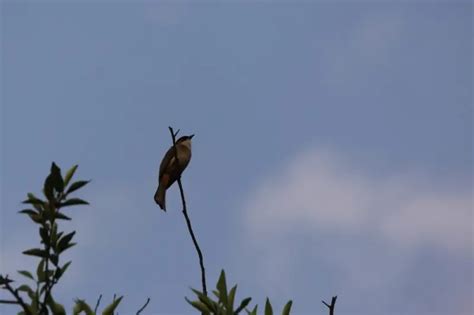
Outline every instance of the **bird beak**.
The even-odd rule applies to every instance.
[[[193,134],[188,137],[191,139],[194,137],[194,134]]]

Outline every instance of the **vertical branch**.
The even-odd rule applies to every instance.
[[[199,259],[200,266],[201,272],[201,277],[203,293],[207,296],[206,279],[205,274],[205,270],[203,260],[203,256],[200,248],[196,238],[193,231],[190,219],[187,213],[187,208],[185,199],[184,192],[181,181],[180,175],[177,180],[180,192],[183,208],[182,212],[185,218],[187,224],[188,230],[190,234],[198,255]],[[178,130],[175,134],[172,127],[169,127],[173,143],[174,150],[176,162],[178,166],[179,164],[178,156],[176,146],[176,136],[180,130]]]
[[[50,257],[50,245],[52,233],[53,226],[52,224],[54,223],[51,223],[49,229],[50,227],[49,236],[50,242],[48,243],[45,242],[45,250],[47,254],[47,257],[43,259],[45,259],[44,274],[46,275],[44,288],[45,288],[44,298],[40,308],[40,314],[47,313],[47,301],[50,294],[52,288],[52,284],[50,281],[49,263]],[[48,230],[46,224],[43,227],[47,230]],[[54,208],[50,210],[53,211]]]
[[[327,308],[328,306],[329,311],[329,315],[334,315],[334,311],[337,298],[337,296],[333,296],[331,300],[331,304],[330,305],[324,301],[321,302],[324,304]]]
[[[52,258],[51,247],[55,222],[55,213],[59,211],[59,203],[63,198],[60,196],[55,196],[54,202],[49,202],[49,211],[51,212],[51,216],[49,219],[49,226],[45,223],[43,227],[48,233],[49,242],[45,242],[44,247],[47,255],[45,259],[45,263],[44,272],[46,276],[44,288],[45,288],[44,296],[43,301],[40,308],[40,314],[47,313],[47,307],[48,299],[50,298],[53,287],[56,283],[54,276],[56,272],[57,268],[57,261],[53,262]],[[51,260],[52,265],[55,265],[55,269],[53,271],[53,275],[50,280],[50,268],[49,261]]]

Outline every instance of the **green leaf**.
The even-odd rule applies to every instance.
[[[210,314],[211,312],[207,306],[202,302],[200,301],[192,301],[185,297],[185,300],[191,305],[195,308],[199,310],[202,313],[206,314]]]
[[[39,304],[40,295],[38,291],[37,291],[31,296],[29,296],[31,300],[30,306],[32,311],[31,313],[33,314],[37,314],[39,312],[37,312]]]
[[[60,168],[53,162],[52,161],[51,171],[50,175],[52,176],[52,182],[54,189],[58,192],[63,192],[64,188],[64,182],[62,177]]]
[[[34,299],[35,295],[35,293],[32,288],[25,284],[24,284],[17,288],[18,291],[22,291],[27,293],[30,298],[30,299]]]
[[[30,249],[25,251],[23,251],[23,254],[27,255],[40,257],[44,258],[47,257],[47,252],[41,249],[35,248],[34,249]]]
[[[59,236],[57,232],[57,224],[55,221],[50,229],[50,237],[51,243],[50,241],[51,247],[56,248],[57,241],[59,238]]]
[[[78,205],[86,205],[90,204],[88,202],[78,198],[71,198],[62,203],[60,203],[59,207],[64,207]]]
[[[50,240],[48,232],[46,228],[42,227],[39,228],[39,233],[44,244],[45,244],[49,246]]]
[[[36,271],[38,282],[44,282],[46,279],[45,270],[44,272],[45,266],[45,259],[42,259],[38,264]]]
[[[216,312],[217,310],[217,304],[208,297],[201,292],[192,288],[190,289],[197,295],[199,300],[205,304],[212,312]]]
[[[237,314],[241,312],[250,302],[253,299],[250,297],[248,297],[243,300],[242,301],[239,306],[235,312],[235,314]],[[256,305],[255,309],[255,311],[257,307]]]
[[[64,178],[64,184],[66,187],[69,183],[75,172],[78,167],[78,165],[74,165],[71,169],[68,170]]]
[[[268,298],[266,300],[264,314],[267,315],[273,315],[273,312],[271,304]]]
[[[201,292],[195,289],[191,288],[192,291],[198,296],[199,300],[200,300],[206,304],[206,305],[211,304],[213,304],[210,302],[212,302],[210,298],[205,295]]]
[[[255,305],[254,309],[251,311],[249,312],[248,310],[247,313],[249,315],[257,315],[258,305]]]
[[[45,203],[45,205],[43,207],[44,210],[43,213],[44,216],[47,220],[52,221],[54,217],[54,212],[55,214],[56,210],[51,204],[52,203]]]
[[[94,313],[89,305],[83,300],[78,299],[75,301],[76,303],[73,309],[73,315],[78,315],[82,312],[85,312],[86,315],[94,315]]]
[[[41,206],[43,206],[45,202],[42,200],[38,198],[33,194],[32,193],[28,193],[27,195],[28,199],[25,200],[21,203],[26,204],[32,204],[39,212],[41,209],[40,205]]]
[[[59,247],[62,244],[68,244],[72,239],[76,232],[77,231],[73,231],[73,232],[67,234],[60,238],[59,243]]]
[[[290,300],[284,307],[283,312],[282,310],[282,315],[289,315],[290,313],[291,308],[292,304],[292,300]]]
[[[58,265],[59,261],[59,256],[56,254],[52,254],[50,257],[51,262],[56,266]]]
[[[27,193],[27,198],[28,198],[26,203],[30,203],[35,209],[41,213],[44,205],[45,203],[46,202],[38,198],[32,193]],[[30,202],[27,201],[29,200]]]
[[[65,273],[72,261],[70,261],[66,263],[62,266],[63,267],[57,268],[55,275],[55,278],[58,279]]]
[[[59,239],[57,246],[57,252],[60,253],[67,249],[69,244],[76,232],[74,231],[70,233],[63,236],[63,237]]]
[[[122,296],[115,300],[110,304],[103,310],[102,315],[113,315],[115,310],[121,301],[123,297],[124,296]]]
[[[58,211],[56,211],[54,215],[55,219],[70,220],[71,220],[71,218],[65,215]]]
[[[222,304],[227,305],[227,291],[226,280],[225,271],[221,269],[221,273],[216,286],[218,291],[219,291],[219,299]]]
[[[31,209],[25,209],[18,212],[24,214],[25,214],[29,216],[32,221],[36,223],[42,223],[42,217],[41,213],[39,213]]]
[[[78,243],[69,243],[66,247],[60,250],[59,254],[76,245]]]
[[[64,306],[61,304],[57,303],[51,304],[50,302],[50,305],[49,305],[54,315],[66,315],[66,312]]]
[[[27,292],[29,294],[34,294],[33,289],[31,289],[28,285],[24,284],[17,288],[18,292],[19,291]]]
[[[35,280],[33,276],[29,271],[23,270],[18,270],[20,271],[16,271],[20,274],[32,280]]]
[[[44,194],[49,201],[54,201],[55,199],[54,191],[61,192],[63,192],[64,188],[64,182],[60,170],[54,162],[52,164],[50,173],[45,180],[43,190]]]
[[[38,212],[31,209],[25,209],[18,212],[21,213],[29,215],[38,215]]]
[[[90,180],[88,181],[81,180],[83,181],[78,181],[71,184],[71,186],[67,189],[66,194],[66,195],[75,191],[81,188],[90,182]]]
[[[66,312],[64,306],[58,303],[53,299],[52,295],[49,295],[47,299],[47,304],[50,308],[53,314],[56,315],[66,315]]]
[[[227,308],[228,314],[232,314],[234,305],[235,296],[237,288],[237,285],[233,286],[235,287],[232,287],[229,293],[228,298]]]
[[[51,175],[48,175],[44,183],[43,192],[46,198],[50,201],[54,200],[54,189],[52,181]]]
[[[57,240],[61,238],[61,236],[65,233],[63,232],[58,232],[60,233],[53,234],[52,239],[53,242],[52,243],[54,247],[52,248],[57,249]]]

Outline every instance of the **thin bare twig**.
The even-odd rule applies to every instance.
[[[96,314],[101,301],[102,295],[103,294],[100,294],[98,299],[96,303],[96,305],[94,309],[94,313]]]
[[[201,277],[203,292],[203,294],[207,296],[206,279],[205,274],[205,270],[203,260],[203,256],[193,231],[190,219],[187,213],[187,208],[185,199],[184,192],[181,181],[180,175],[177,180],[180,192],[183,208],[182,212],[185,218],[189,232],[190,234],[198,255],[201,271]],[[179,131],[179,129],[175,134],[172,127],[169,128],[172,138],[175,156],[176,161],[179,166],[179,161],[176,146],[176,137]]]
[[[148,296],[146,303],[137,311],[136,315],[138,315],[146,308],[150,301],[150,299]]]
[[[16,300],[18,304],[20,304],[24,311],[26,315],[31,315],[30,309],[27,306],[21,297],[18,293],[18,290],[14,289],[13,288],[10,284],[10,282],[7,275],[4,279],[5,279],[5,281],[4,285],[5,289],[9,291],[13,296]]]
[[[15,300],[6,300],[0,299],[0,304],[19,304],[19,302]]]
[[[329,304],[323,300],[322,302],[327,308],[328,306],[329,311],[329,315],[334,315],[335,306],[337,298],[337,296],[333,296],[331,300],[331,304]]]

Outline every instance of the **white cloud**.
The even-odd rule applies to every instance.
[[[384,219],[381,223],[381,232],[392,240],[407,245],[416,245],[422,243],[430,243],[433,245],[455,250],[470,250],[472,247],[472,196],[459,194],[434,192],[406,200],[400,209]]]
[[[409,279],[420,249],[432,248],[457,257],[466,257],[472,253],[472,193],[451,192],[450,187],[436,186],[416,176],[373,176],[354,165],[341,154],[327,150],[310,150],[302,153],[285,166],[278,168],[277,174],[262,180],[252,192],[243,208],[243,225],[242,242],[256,252],[255,267],[259,274],[259,284],[274,296],[285,298],[300,285],[302,280],[294,280],[305,261],[319,264],[314,273],[319,276],[323,274],[332,279],[325,283],[326,290],[352,297],[352,301],[345,301],[357,310],[357,299],[363,296],[376,296],[381,312],[384,308],[383,303],[388,303],[398,284]],[[311,278],[313,273],[304,273]],[[284,292],[280,288],[291,288]]]
[[[245,207],[246,225],[252,235],[268,235],[283,232],[297,227],[302,228],[325,230],[336,229],[349,233],[362,229],[403,246],[410,247],[428,243],[449,249],[471,249],[472,221],[472,196],[468,193],[455,193],[438,188],[420,186],[422,181],[412,177],[390,177],[374,178],[353,167],[333,152],[313,150],[306,152],[293,160],[287,167],[280,170],[279,175],[266,179],[258,186]]]

